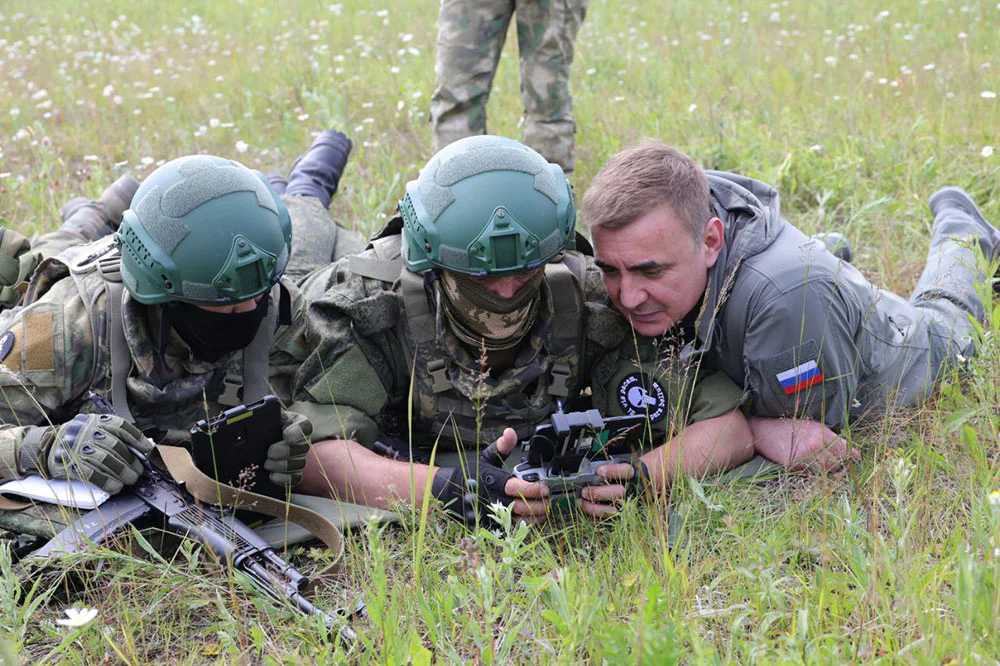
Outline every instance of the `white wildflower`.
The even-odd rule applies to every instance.
[[[246,153],[249,147],[247,143],[239,139],[235,144],[235,148],[238,153]]]
[[[76,628],[82,627],[86,625],[96,618],[98,614],[98,610],[94,608],[84,608],[69,608],[65,609],[66,618],[56,620],[56,624],[67,627]]]
[[[992,145],[987,145],[982,148],[980,153],[982,157],[987,158],[992,156],[994,152],[994,149]]]
[[[995,99],[997,95],[994,91],[986,90],[981,92],[981,97],[984,99]]]

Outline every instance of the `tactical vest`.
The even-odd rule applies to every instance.
[[[242,368],[233,358],[223,367],[213,364],[204,372],[195,374],[164,370],[155,382],[132,373],[133,363],[122,306],[125,291],[120,272],[120,254],[112,236],[93,243],[73,247],[41,263],[25,294],[24,306],[39,300],[58,280],[71,276],[88,312],[94,346],[93,372],[88,385],[96,389],[110,390],[112,403],[119,415],[133,422],[133,408],[140,416],[138,424],[187,429],[198,420],[214,414],[206,415],[205,396],[210,402],[209,410],[218,411],[214,405],[229,407],[258,400],[268,392],[268,356],[279,315],[289,319],[290,297],[279,284],[275,286],[270,296],[280,306],[270,308],[268,315],[251,344],[244,350]],[[103,295],[106,301],[103,308],[96,306]]]
[[[405,269],[401,253],[401,236],[397,234],[374,239],[369,252],[349,257],[350,272],[391,284],[401,295],[405,314],[406,340],[404,352],[414,372],[412,390],[414,412],[420,434],[430,434],[430,440],[419,443],[430,446],[438,436],[440,449],[453,448],[456,438],[469,447],[494,441],[507,426],[515,429],[520,438],[525,438],[556,409],[556,402],[577,395],[582,387],[585,259],[577,253],[566,253],[557,261],[546,264],[542,289],[546,292],[550,317],[536,324],[515,356],[514,365],[495,380],[489,377],[474,356],[461,346],[449,329],[440,307],[430,301],[436,291],[433,273],[416,274]]]

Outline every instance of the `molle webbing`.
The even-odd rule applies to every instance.
[[[530,365],[510,370],[503,377],[517,377],[512,388],[518,399],[498,394],[493,400],[487,394],[478,401],[456,388],[462,373],[473,372],[459,366],[443,336],[436,335],[436,317],[430,305],[423,278],[404,270],[401,279],[402,295],[413,348],[409,353],[416,355],[414,382],[415,408],[422,422],[431,426],[431,433],[449,437],[455,431],[466,444],[477,443],[477,438],[496,438],[504,427],[513,427],[523,438],[555,409],[553,398],[563,398],[579,390],[579,377],[583,354],[583,259],[575,255],[566,255],[563,261],[546,264],[543,289],[548,291],[551,311],[542,348]]]

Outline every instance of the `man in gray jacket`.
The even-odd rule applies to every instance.
[[[990,262],[1000,253],[1000,232],[985,220],[967,194],[958,188],[946,187],[930,197],[930,208],[935,217],[927,266],[909,300],[873,286],[854,267],[840,260],[781,217],[777,191],[770,185],[731,173],[704,171],[685,154],[654,141],[619,152],[600,170],[583,199],[583,221],[592,228],[595,254],[611,299],[640,335],[655,337],[667,334],[682,336],[686,356],[706,369],[721,370],[746,391],[757,452],[774,461],[796,467],[807,463],[834,466],[850,451],[839,433],[860,418],[897,406],[916,404],[931,393],[935,379],[957,359],[973,355],[972,318],[982,322],[985,312],[976,288],[987,278],[977,250]]]

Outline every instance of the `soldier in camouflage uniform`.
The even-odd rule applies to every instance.
[[[314,174],[333,165],[313,148],[292,171],[286,196],[280,198],[262,175],[232,161],[210,156],[193,156],[172,161],[157,169],[140,186],[115,235],[93,243],[70,248],[40,265],[25,295],[25,305],[5,318],[0,340],[0,479],[38,473],[48,477],[85,479],[112,493],[136,481],[142,468],[130,449],[149,450],[143,432],[164,443],[184,439],[191,424],[235,404],[253,402],[269,392],[288,400],[294,374],[309,350],[304,337],[305,300],[292,280],[283,276],[290,261],[293,225],[284,201],[306,222],[331,226],[325,209],[337,180],[330,175],[320,184]],[[282,416],[283,438],[271,446],[264,466],[274,483],[291,488],[301,479],[311,427],[307,418],[285,409]],[[97,414],[88,391],[109,394],[119,416]],[[303,162],[314,173],[303,180]]]
[[[554,1],[550,0],[487,0],[483,2],[464,0],[441,0],[435,71],[437,81],[430,108],[435,152],[460,138],[486,133],[486,107],[509,24],[515,13],[520,65],[520,90],[524,109],[523,141],[569,174],[574,170],[574,143],[575,127],[569,81],[576,37],[587,11],[587,0]]]
[[[336,130],[327,130],[320,133],[307,151],[297,158],[287,179],[275,172],[266,176],[289,210],[295,242],[285,276],[297,281],[345,256],[363,250],[365,243],[362,236],[332,220],[328,208],[337,189],[352,148],[350,138]],[[61,226],[55,231],[45,234],[33,242],[14,230],[0,227],[0,311],[17,306],[35,269],[41,262],[75,246],[99,240],[116,232],[124,212],[129,206],[140,182],[127,173],[113,183],[96,202],[80,196],[72,199],[61,208]]]
[[[581,397],[596,366],[601,381],[626,381],[621,368],[642,372],[632,361],[626,323],[609,305],[593,261],[575,249],[575,214],[571,189],[560,168],[518,142],[498,137],[469,137],[441,150],[406,189],[399,211],[366,251],[315,274],[302,285],[311,303],[307,322],[316,347],[299,372],[293,407],[313,417],[317,436],[331,438],[315,445],[306,468],[302,491],[383,507],[394,499],[414,500],[431,484],[433,495],[466,520],[475,520],[475,503],[512,502],[518,515],[546,515],[545,487],[513,478],[502,467],[505,456],[565,401],[568,406]],[[729,382],[706,391],[670,391],[670,400],[691,410],[672,409],[663,390],[656,417],[665,432],[667,413],[683,412],[681,422],[699,420],[687,428],[685,447],[710,452],[691,456],[699,465],[684,467],[698,473],[742,462],[751,452],[745,420],[736,408],[741,394]],[[647,458],[605,468],[609,484],[584,490],[583,510],[596,516],[615,511],[613,504],[647,477],[662,490],[677,462]],[[615,414],[626,408],[602,391],[600,408]],[[462,462],[463,452],[473,452],[473,459]]]

